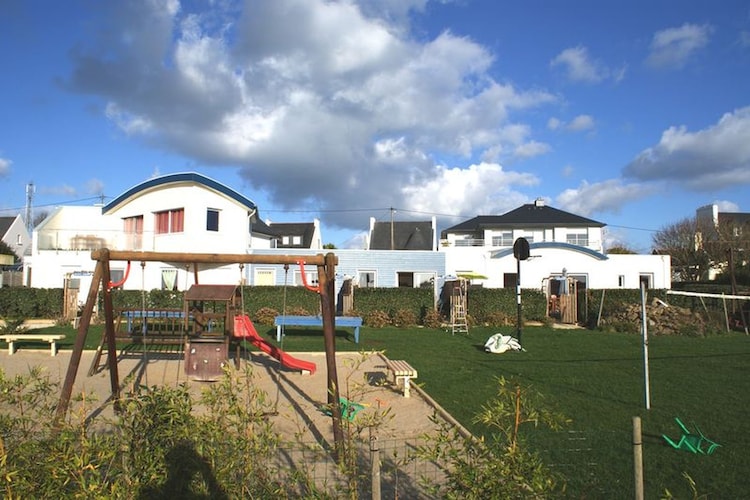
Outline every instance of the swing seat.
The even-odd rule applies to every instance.
[[[679,418],[675,417],[675,420],[682,432],[680,438],[676,441],[665,435],[662,436],[668,444],[674,448],[686,450],[696,454],[703,454],[710,455],[721,445],[707,438],[698,427],[694,423],[695,432],[691,432],[683,423]]]

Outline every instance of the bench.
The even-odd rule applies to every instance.
[[[318,326],[322,327],[322,316],[307,316],[281,315],[275,317],[274,324],[276,328],[277,343],[281,341],[282,330],[282,326]],[[362,317],[338,316],[334,320],[336,329],[337,327],[347,327],[354,328],[355,343],[359,343],[359,335],[362,324]]]
[[[398,386],[401,380],[403,384],[403,391],[406,398],[410,397],[410,379],[418,377],[418,373],[406,360],[394,360],[386,359],[386,364],[389,371],[393,374],[395,386]]]
[[[57,346],[56,342],[65,338],[65,335],[61,334],[45,334],[23,333],[18,334],[8,334],[0,335],[0,340],[5,340],[8,344],[8,354],[13,355],[15,351],[15,342],[32,341],[45,341],[50,344],[51,356],[55,356],[57,352]]]

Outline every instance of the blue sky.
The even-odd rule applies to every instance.
[[[146,0],[126,2],[3,0],[0,6],[0,210],[4,214],[24,213],[27,183],[33,182],[35,214],[63,204],[92,204],[102,197],[106,200],[155,175],[195,170],[235,188],[258,204],[262,218],[278,222],[321,220],[324,240],[340,247],[357,246],[370,218],[390,220],[392,207],[398,220],[437,218],[441,229],[478,215],[501,214],[542,196],[549,205],[606,223],[607,241],[647,253],[654,231],[693,215],[699,206],[717,202],[724,211],[750,211],[750,5],[742,1],[441,0],[288,0],[208,1]]]

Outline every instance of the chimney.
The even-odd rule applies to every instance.
[[[537,207],[544,207],[545,205],[544,199],[540,197],[538,197],[534,202],[534,206]]]

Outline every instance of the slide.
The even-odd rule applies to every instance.
[[[317,369],[316,364],[295,358],[277,347],[272,345],[259,336],[250,318],[246,315],[236,315],[234,321],[234,333],[235,337],[240,337],[249,341],[264,352],[279,360],[284,367],[294,370],[306,371],[313,375]]]

